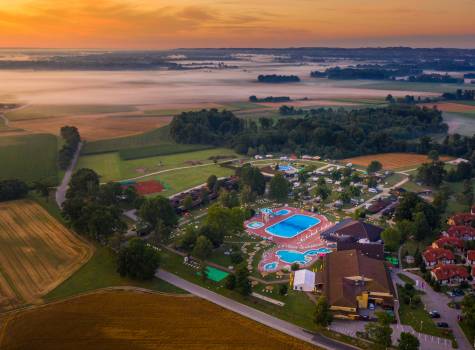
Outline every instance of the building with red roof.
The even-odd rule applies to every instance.
[[[457,285],[464,281],[466,281],[469,275],[466,266],[460,265],[439,265],[431,271],[431,274],[434,279],[443,285]]]
[[[454,216],[449,217],[448,221],[447,221],[449,225],[456,226],[461,226],[468,225],[470,226],[473,220],[474,222],[475,218],[475,213],[459,213],[457,214],[452,215]]]
[[[445,248],[450,247],[460,251],[463,249],[463,242],[460,238],[456,237],[447,236],[443,236],[432,243],[432,247],[435,248]]]
[[[427,268],[432,268],[438,265],[452,264],[455,263],[455,258],[453,252],[447,249],[441,248],[436,248],[430,247],[422,253],[423,260]]]
[[[467,250],[466,262],[467,264],[475,267],[475,250],[469,250],[468,252]]]
[[[455,237],[465,241],[475,240],[475,228],[474,228],[470,226],[462,226],[458,225],[456,226],[452,226],[447,229],[447,231],[445,235],[449,237]]]

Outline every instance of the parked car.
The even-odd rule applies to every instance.
[[[429,316],[432,318],[440,318],[440,315],[438,311],[434,310],[433,310],[429,312]]]
[[[449,328],[449,327],[448,323],[444,322],[437,322],[437,327],[444,328]]]

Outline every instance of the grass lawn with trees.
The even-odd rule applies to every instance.
[[[82,293],[102,288],[118,286],[132,286],[149,289],[162,292],[171,293],[185,293],[184,291],[171,285],[164,281],[155,278],[149,281],[137,281],[122,277],[117,273],[116,254],[107,247],[96,245],[96,250],[94,256],[80,269],[68,279],[44,297],[44,301],[51,301],[65,298]]]

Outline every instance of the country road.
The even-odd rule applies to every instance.
[[[68,168],[65,173],[61,183],[59,187],[57,188],[55,196],[56,202],[59,208],[61,208],[66,198],[66,194],[71,177],[76,165],[84,142],[80,142],[78,145],[77,149],[71,162]]]
[[[188,292],[248,318],[289,335],[304,341],[328,350],[354,350],[359,348],[330,339],[319,334],[311,333],[295,325],[230,299],[213,292],[183,279],[176,275],[163,270],[159,268],[155,276]]]
[[[0,119],[3,120],[5,128],[6,127],[10,126],[9,125],[9,121],[10,122],[8,118],[2,113],[0,113]]]

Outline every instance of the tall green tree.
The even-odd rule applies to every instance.
[[[246,266],[244,261],[244,263],[243,263],[237,267],[235,275],[236,277],[236,290],[241,294],[245,296],[250,295],[252,291],[252,288],[251,283],[249,279],[250,274],[249,271]]]
[[[371,174],[379,171],[382,169],[382,163],[376,160],[372,160],[374,161],[371,161],[367,168],[367,172]]]
[[[392,342],[391,337],[393,329],[390,326],[391,321],[390,317],[387,313],[383,312],[376,312],[377,322],[371,322],[365,325],[365,330],[369,339],[376,344],[377,344],[386,348],[391,346]]]
[[[290,189],[290,184],[282,174],[277,174],[271,179],[270,184],[269,194],[271,198],[276,200],[281,203],[287,200]]]
[[[418,350],[420,345],[419,339],[417,337],[410,333],[406,332],[401,332],[400,337],[397,349],[400,350]]]
[[[178,217],[175,211],[170,202],[167,198],[161,196],[157,196],[157,197],[146,199],[140,208],[138,214],[140,218],[151,225],[155,229],[160,221],[164,225],[169,228],[177,225],[178,221]]]
[[[329,326],[333,319],[333,317],[330,310],[330,307],[326,298],[324,295],[323,295],[318,298],[316,305],[315,313],[314,317],[314,321],[318,326],[325,327]]]
[[[390,228],[387,228],[381,233],[381,237],[385,245],[385,247],[392,251],[396,251],[398,248],[401,242],[401,233],[396,228],[388,227]]]
[[[122,248],[119,253],[117,262],[118,262],[117,270],[121,276],[126,276],[134,279],[145,280],[152,279],[154,276],[160,262],[160,257],[157,251],[153,247],[148,245],[141,239],[136,238],[129,241],[128,246]]]
[[[212,244],[210,240],[205,236],[201,235],[196,240],[192,253],[192,255],[201,260],[203,260],[207,259],[210,255],[212,251]]]

